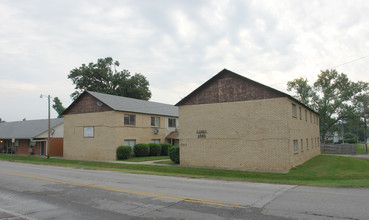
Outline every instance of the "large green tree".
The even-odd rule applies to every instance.
[[[149,100],[151,97],[151,92],[149,88],[149,83],[145,76],[139,73],[132,74],[127,70],[116,70],[120,65],[118,61],[115,61],[110,57],[102,59],[98,59],[96,63],[89,63],[88,65],[82,64],[82,66],[72,70],[68,76],[72,81],[75,86],[75,91],[71,95],[72,99],[76,99],[82,92],[86,90],[121,96],[129,97],[138,99]]]
[[[287,85],[287,91],[295,91],[295,97],[303,103],[318,112],[320,116],[320,130],[323,142],[324,142],[328,132],[341,120],[359,117],[357,113],[358,106],[355,104],[355,100],[364,92],[368,91],[368,83],[362,82],[353,82],[349,80],[346,74],[337,72],[335,69],[322,71],[318,76],[318,78],[313,85],[309,85],[307,79],[302,78],[298,78],[288,82]]]

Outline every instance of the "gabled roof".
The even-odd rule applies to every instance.
[[[280,91],[255,81],[226,69],[224,69],[211,78],[188,95],[177,103],[175,106],[187,105],[191,100],[196,99],[196,96],[198,96],[212,85],[223,78],[228,75],[232,77],[239,82],[244,82],[250,85],[254,85],[259,88],[259,92],[262,91],[266,94],[260,94],[260,97],[248,99],[250,98],[247,95],[243,94],[239,97],[236,97],[239,99],[234,99],[234,101],[239,101],[254,100],[266,98],[287,97],[316,113],[314,110],[307,106],[288,94],[284,93]],[[217,103],[206,99],[202,99],[199,104]],[[216,96],[215,92],[218,91],[211,90],[209,92]],[[218,102],[228,102],[223,100],[218,100]],[[243,91],[238,88],[238,92]],[[228,82],[224,85],[228,86]],[[215,88],[218,89],[220,88]]]
[[[112,109],[112,110],[119,111],[138,113],[148,114],[161,115],[167,116],[178,117],[178,107],[172,105],[155,102],[125,97],[89,91],[85,91],[63,112],[63,114],[67,113],[70,108],[77,102],[77,100],[88,94],[94,97],[98,100]]]
[[[9,139],[13,138],[20,139],[29,139],[34,138],[48,130],[48,119],[42,119],[40,120],[28,120],[24,121],[6,122],[0,123],[0,139]],[[58,118],[54,119],[50,119],[50,127],[53,128],[63,123],[64,122],[63,118]]]

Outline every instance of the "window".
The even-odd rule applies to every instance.
[[[176,119],[174,118],[169,118],[168,121],[168,127],[176,127]]]
[[[312,148],[314,147],[314,143],[313,138],[311,138],[311,142]]]
[[[305,119],[307,122],[307,110],[305,110]]]
[[[90,126],[91,127],[84,127],[83,130],[84,134],[84,138],[93,138],[94,136],[94,127]]]
[[[293,117],[297,117],[296,106],[296,105],[292,103],[292,115]]]
[[[306,147],[309,148],[309,142],[307,137],[306,140]]]
[[[314,113],[313,117],[314,115],[314,124],[316,124],[316,117]]]
[[[14,144],[15,148],[16,147],[20,145],[19,140],[20,139],[15,139]]]
[[[301,139],[301,151],[303,151],[303,139]]]
[[[151,142],[156,144],[160,144],[160,139],[152,139],[152,141]]]
[[[294,153],[297,153],[298,151],[298,140],[293,140],[294,149]]]
[[[135,115],[133,115],[125,114],[124,117],[124,125],[133,126],[135,125]]]
[[[124,146],[129,146],[133,149],[136,143],[136,140],[134,139],[125,139],[124,142]]]
[[[160,127],[160,117],[151,117],[151,126],[156,127]]]
[[[299,112],[300,120],[302,120],[302,110],[300,106],[299,108]]]
[[[310,121],[312,124],[312,112],[310,112]]]

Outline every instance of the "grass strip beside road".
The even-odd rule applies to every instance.
[[[171,176],[181,176],[193,178],[208,178],[230,180],[240,180],[258,182],[290,184],[318,186],[341,187],[369,187],[369,160],[360,159],[329,155],[320,155],[299,166],[292,169],[287,173],[273,173],[253,172],[233,170],[228,170],[205,168],[186,167],[176,166],[161,166],[153,165],[127,164],[104,162],[72,160],[36,157],[13,155],[12,161],[19,162],[46,165],[70,167],[83,169],[104,170],[110,170],[130,173],[149,174]],[[10,160],[10,155],[0,155],[0,160]]]

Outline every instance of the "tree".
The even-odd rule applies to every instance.
[[[368,83],[362,82],[357,82],[357,83],[350,81],[344,73],[338,73],[335,69],[331,70],[321,71],[316,82],[312,86],[308,85],[308,80],[301,78],[296,79],[287,83],[287,90],[289,91],[293,90],[296,94],[295,97],[303,103],[319,113],[320,115],[320,130],[323,142],[324,142],[328,131],[334,128],[334,126],[340,120],[358,117],[357,112],[357,106],[354,104],[356,99],[363,91],[367,91],[368,87]]]
[[[149,83],[146,78],[146,77],[139,73],[135,73],[132,77],[130,72],[127,70],[118,71],[117,69],[120,65],[118,61],[115,61],[110,57],[102,59],[98,59],[96,64],[91,62],[87,65],[83,64],[81,67],[73,69],[67,77],[72,80],[76,91],[71,94],[72,99],[75,100],[82,92],[86,90],[121,96],[129,97],[138,99],[149,100],[151,97],[151,92],[149,89]]]
[[[58,118],[62,118],[63,117],[62,113],[65,109],[65,107],[63,107],[62,103],[58,97],[55,97],[53,100],[54,104],[52,106],[54,110],[58,113]]]
[[[291,81],[290,80],[287,84],[287,88],[289,92],[290,91],[293,89],[297,90],[296,91],[296,95],[295,98],[299,100],[301,102],[306,105],[310,105],[308,104],[312,103],[312,99],[314,95],[313,86],[312,88],[309,84],[308,86],[308,80],[301,77]]]

